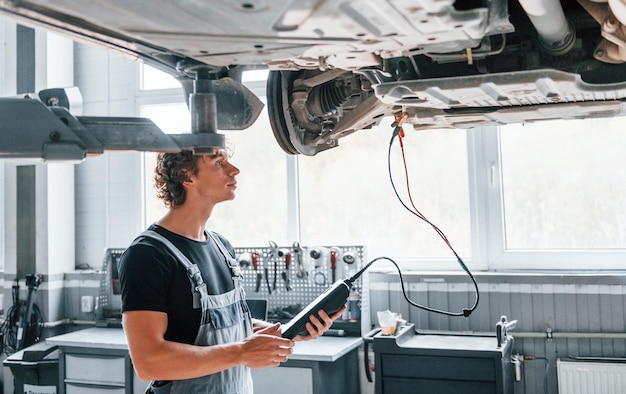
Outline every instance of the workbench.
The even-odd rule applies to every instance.
[[[59,358],[59,394],[90,393],[100,393],[104,391],[113,394],[142,394],[148,382],[141,381],[135,373],[129,355],[127,342],[123,330],[119,328],[89,328],[45,339],[47,344],[58,346],[61,351]],[[277,368],[259,369],[252,369],[256,392],[277,394],[298,392],[315,394],[332,392],[359,393],[358,362],[358,349],[363,340],[359,337],[323,337],[313,341],[297,342],[293,353],[288,361]]]
[[[362,337],[328,337],[324,336],[313,341],[296,342],[293,353],[287,362],[282,364],[279,368],[265,369],[253,369],[252,374],[254,382],[255,392],[277,394],[324,394],[331,393],[360,394],[358,349],[362,343]]]

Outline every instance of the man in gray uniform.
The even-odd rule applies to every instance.
[[[241,277],[232,246],[224,237],[204,229],[216,203],[234,199],[238,169],[231,164],[225,150],[216,150],[212,154],[194,155],[189,152],[159,154],[155,174],[157,193],[169,209],[167,214],[137,237],[125,252],[120,262],[120,276],[122,291],[123,324],[135,370],[141,379],[153,381],[149,392],[194,393],[218,394],[229,393],[253,394],[250,368],[275,367],[289,358],[295,341],[313,339],[320,337],[342,313],[343,309],[331,317],[320,310],[320,320],[312,316],[307,324],[308,335],[296,337],[293,341],[281,337],[280,326],[251,318],[245,299]]]

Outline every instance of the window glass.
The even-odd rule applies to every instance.
[[[140,116],[151,119],[161,130],[168,134],[180,134],[190,132],[191,126],[191,120],[190,113],[185,103],[182,102],[178,103],[157,104],[143,105],[140,108]]]
[[[299,186],[300,229],[302,245],[365,245],[369,256],[385,255],[402,260],[453,258],[451,252],[431,226],[407,211],[398,200],[391,185],[387,167],[387,153],[392,130],[390,118],[384,119],[379,126],[358,132],[340,140],[340,146],[312,157],[298,155],[298,179],[288,179],[286,154],[276,144],[265,111],[249,130],[224,132],[235,153],[231,160],[240,170],[236,200],[217,205],[208,226],[225,235],[238,246],[266,246],[269,239],[284,245],[292,243],[287,228],[293,225],[294,212],[288,212],[288,184]],[[539,122],[533,124],[501,126],[498,136],[498,155],[501,161],[502,200],[490,203],[488,209],[502,211],[502,228],[489,230],[503,233],[505,251],[571,250],[613,250],[626,248],[626,208],[622,202],[626,200],[626,158],[620,153],[626,150],[626,134],[621,131],[626,125],[624,118]],[[467,132],[463,130],[436,130],[416,131],[406,125],[404,142],[411,196],[417,210],[444,232],[457,252],[464,258],[471,256],[468,148]],[[189,111],[183,102],[141,105],[141,115],[151,119],[167,133],[187,133],[190,128]],[[146,154],[146,223],[152,223],[167,211],[156,198],[152,182],[155,154]],[[398,139],[392,147],[392,172],[394,183],[403,202],[411,207]],[[244,75],[247,81],[262,80],[267,71]],[[489,172],[487,168],[476,167],[477,171]],[[476,215],[492,215],[488,211]]]
[[[282,244],[287,244],[287,219],[286,164],[285,155],[275,142],[267,116],[267,112],[263,111],[259,118],[252,127],[242,131],[224,131],[228,145],[234,149],[234,154],[230,161],[242,171],[237,177],[238,186],[235,200],[221,203],[214,209],[209,222],[209,227],[225,235],[236,246],[267,246],[269,240]],[[167,133],[179,133],[190,124],[189,112],[184,103],[163,105],[141,105],[141,115],[150,118]],[[145,163],[146,193],[146,223],[150,224],[159,219],[167,210],[161,201],[156,198],[153,181],[156,154],[147,152]]]
[[[209,223],[210,227],[227,236],[235,246],[267,246],[270,239],[280,245],[290,244],[293,240],[288,240],[287,227],[287,175],[286,154],[280,149],[273,136],[266,111],[264,110],[252,127],[242,131],[224,131],[229,144],[234,148],[234,154],[230,161],[242,171],[237,177],[236,198],[232,201],[221,203],[214,210]]]
[[[141,90],[151,90],[173,88],[180,88],[181,86],[179,82],[171,75],[148,65],[142,64],[141,69]]]
[[[302,240],[305,245],[353,244],[366,246],[369,257],[385,255],[395,258],[450,258],[452,254],[432,228],[402,207],[393,191],[388,173],[387,154],[392,130],[391,119],[384,119],[380,126],[358,132],[340,140],[340,146],[313,157],[299,156],[299,178],[301,206]],[[443,231],[459,254],[466,257],[470,254],[470,223],[466,132],[462,130],[442,130],[416,131],[407,125],[404,141],[411,194],[416,209]],[[399,144],[397,138],[392,148],[391,162],[394,183],[405,204],[410,206]]]
[[[613,249],[626,247],[626,157],[626,134],[624,130],[626,123],[624,118],[542,122],[523,125],[512,125],[501,127],[500,136],[506,250],[534,249]]]
[[[172,103],[166,104],[144,105],[140,106],[140,116],[151,119],[160,129],[169,134],[178,134],[190,129],[190,115],[185,103]],[[156,197],[153,179],[156,160],[156,153],[147,151],[144,155],[145,185],[145,217],[146,225],[153,223],[166,213],[166,209],[161,201]]]
[[[253,70],[243,71],[241,81],[244,83],[256,81],[261,81],[265,82],[267,79],[269,72],[269,70],[265,69],[262,69],[258,70]]]

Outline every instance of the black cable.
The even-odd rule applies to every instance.
[[[403,278],[401,270],[398,264],[391,258],[384,256],[380,256],[370,261],[358,272],[347,280],[345,280],[351,284],[366,270],[375,262],[381,260],[387,260],[393,264],[397,270],[399,275],[402,292],[404,299],[411,305],[420,309],[431,312],[454,317],[468,317],[475,309],[478,303],[478,301],[469,309],[464,309],[460,312],[453,312],[440,310],[419,304],[413,301],[407,296]]]
[[[392,125],[394,128],[389,145],[388,154],[388,172],[390,181],[394,192],[398,200],[406,210],[428,224],[439,234],[456,258],[458,263],[471,280],[474,286],[475,300],[474,304],[469,308],[464,309],[458,313],[440,310],[418,304],[410,300],[406,294],[402,278],[402,274],[400,269],[396,262],[387,257],[382,257],[375,259],[366,265],[367,268],[375,261],[382,259],[387,259],[395,265],[399,274],[404,298],[412,305],[416,307],[424,310],[449,316],[460,316],[469,317],[472,312],[477,308],[479,301],[479,291],[477,283],[473,275],[461,258],[454,249],[443,232],[436,225],[431,222],[423,215],[407,206],[400,196],[394,183],[391,168],[391,150],[393,142],[400,132],[403,130],[395,121]],[[408,183],[408,175],[407,180]]]
[[[18,340],[17,335],[21,316],[25,313],[27,306],[27,302],[19,299],[19,284],[17,280],[12,289],[12,295],[13,303],[6,314],[6,318],[0,325],[0,334],[2,334],[2,345],[0,354],[10,355],[18,351]],[[29,335],[33,342],[25,345],[29,346],[39,341],[45,319],[37,304],[33,304],[31,320],[32,329],[32,333],[22,333],[22,335]]]

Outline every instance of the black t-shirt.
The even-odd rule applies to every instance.
[[[201,313],[200,309],[194,309],[191,283],[185,268],[167,248],[155,239],[139,236],[124,253],[121,258],[119,268],[122,297],[122,311],[144,310],[164,312],[168,314],[168,325],[164,339],[185,343],[194,343],[200,323]],[[206,241],[197,241],[173,233],[157,225],[153,225],[148,228],[159,233],[169,240],[193,263],[198,265],[209,294],[213,295],[222,294],[234,288],[232,276],[224,257],[210,236]],[[236,255],[231,245],[224,237],[217,235],[232,256]]]

